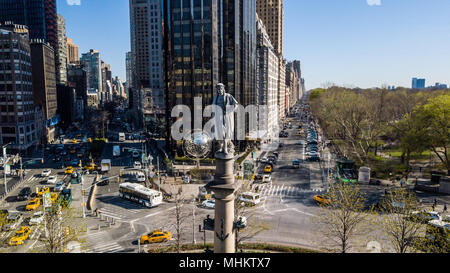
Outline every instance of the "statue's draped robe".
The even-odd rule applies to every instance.
[[[238,103],[235,98],[231,94],[226,93],[222,96],[215,96],[213,100],[213,104],[221,108],[222,110],[222,118],[217,115],[215,117],[215,140],[230,140],[234,139],[234,130],[235,132],[234,123],[234,110],[237,107]],[[231,112],[226,113],[228,107]]]

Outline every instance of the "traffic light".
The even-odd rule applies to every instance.
[[[41,159],[41,163],[44,164],[44,159]]]
[[[82,190],[81,193],[83,195],[85,195],[85,190]]]

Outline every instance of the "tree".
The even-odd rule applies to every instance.
[[[241,244],[246,241],[250,240],[262,232],[268,230],[268,227],[266,223],[262,222],[255,218],[255,212],[247,205],[245,203],[239,202],[238,198],[242,193],[250,191],[250,182],[244,183],[235,193],[235,200],[234,209],[235,223],[237,223],[241,220],[238,218],[242,217],[246,218],[247,222],[246,228],[236,227],[235,232],[235,249],[236,253],[238,252]]]
[[[85,242],[80,237],[81,234],[85,232],[86,228],[81,220],[75,216],[74,210],[69,208],[65,208],[65,206],[55,205],[45,210],[43,222],[38,227],[43,231],[41,236],[39,239],[42,244],[44,249],[42,250],[35,249],[36,251],[48,253],[62,253],[67,251],[68,244],[72,242],[77,242],[82,246]]]
[[[422,234],[423,230],[422,224],[416,221],[412,221],[413,217],[413,212],[418,210],[419,204],[414,194],[403,188],[398,188],[387,192],[381,203],[381,209],[383,213],[380,217],[381,225],[396,253],[407,253],[414,250],[416,239]]]
[[[186,200],[182,192],[181,187],[177,194],[174,195],[174,204],[175,206],[173,214],[175,221],[174,226],[175,232],[175,236],[173,237],[175,244],[175,246],[177,253],[180,253],[182,249],[183,237],[183,229],[186,223],[186,221],[185,221],[189,216],[189,215],[185,210],[184,205],[185,207],[185,202]]]
[[[356,185],[341,183],[335,183],[330,186],[327,196],[330,202],[327,204],[321,206],[318,216],[316,220],[319,225],[319,232],[323,234],[328,239],[332,247],[337,247],[341,253],[346,253],[350,251],[352,244],[352,239],[361,232],[364,231],[363,222],[367,219],[368,215],[364,211],[365,198]]]
[[[450,94],[446,94],[430,99],[428,103],[416,109],[414,118],[416,119],[417,124],[425,130],[425,135],[426,145],[432,150],[442,163],[449,176],[450,174],[450,101]]]

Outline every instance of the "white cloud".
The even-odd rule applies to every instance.
[[[71,6],[74,5],[81,5],[81,0],[66,0],[67,4]]]
[[[368,5],[371,6],[381,6],[381,0],[366,0]]]

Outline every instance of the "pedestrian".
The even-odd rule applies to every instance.
[[[447,211],[447,206],[448,205],[444,204],[443,213],[446,213]]]

